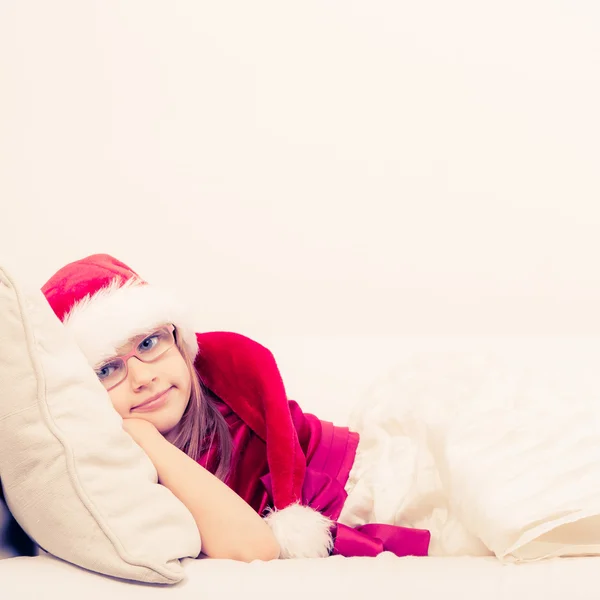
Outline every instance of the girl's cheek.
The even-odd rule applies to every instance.
[[[115,409],[121,417],[125,418],[127,415],[128,411],[124,410],[124,408],[120,406],[113,405]]]
[[[109,396],[111,401],[114,408],[121,417],[125,417],[128,412],[125,408],[126,406],[122,399],[121,399],[115,394],[111,394],[109,391]]]

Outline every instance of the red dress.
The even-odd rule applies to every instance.
[[[232,459],[228,485],[261,515],[267,508],[283,508],[294,501],[309,506],[336,522],[332,532],[334,539],[333,553],[348,556],[374,556],[384,551],[390,551],[399,556],[427,556],[430,537],[429,531],[382,524],[367,524],[354,529],[337,522],[347,496],[345,486],[356,455],[360,435],[344,427],[337,426],[302,411],[296,402],[287,399],[279,371],[271,353],[258,343],[238,334],[217,332],[196,335],[200,350],[195,365],[202,381],[218,398],[218,407],[227,422],[232,439]],[[213,448],[199,459],[198,463],[215,473],[218,449]]]

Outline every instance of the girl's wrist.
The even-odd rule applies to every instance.
[[[134,441],[144,449],[150,444],[154,445],[164,439],[161,434],[152,423],[142,419],[133,418],[123,419],[123,429],[132,437]]]

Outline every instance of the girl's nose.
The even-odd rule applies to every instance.
[[[153,369],[153,365],[149,363],[145,363],[134,356],[129,358],[127,362],[128,372],[128,377],[133,387],[138,388],[148,384],[155,379]]]

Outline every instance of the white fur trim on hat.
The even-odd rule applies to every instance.
[[[198,346],[194,328],[190,317],[178,301],[169,292],[132,278],[123,285],[116,281],[76,303],[64,319],[64,323],[75,339],[90,364],[94,366],[116,355],[119,349],[132,338],[150,332],[155,328],[168,323],[175,325],[178,335],[194,359],[198,351]]]
[[[330,519],[308,506],[304,506],[296,503],[279,510],[271,511],[264,519],[271,528],[276,539],[280,546],[280,558],[323,558],[329,555],[333,547],[333,540],[331,530],[333,523]]]

